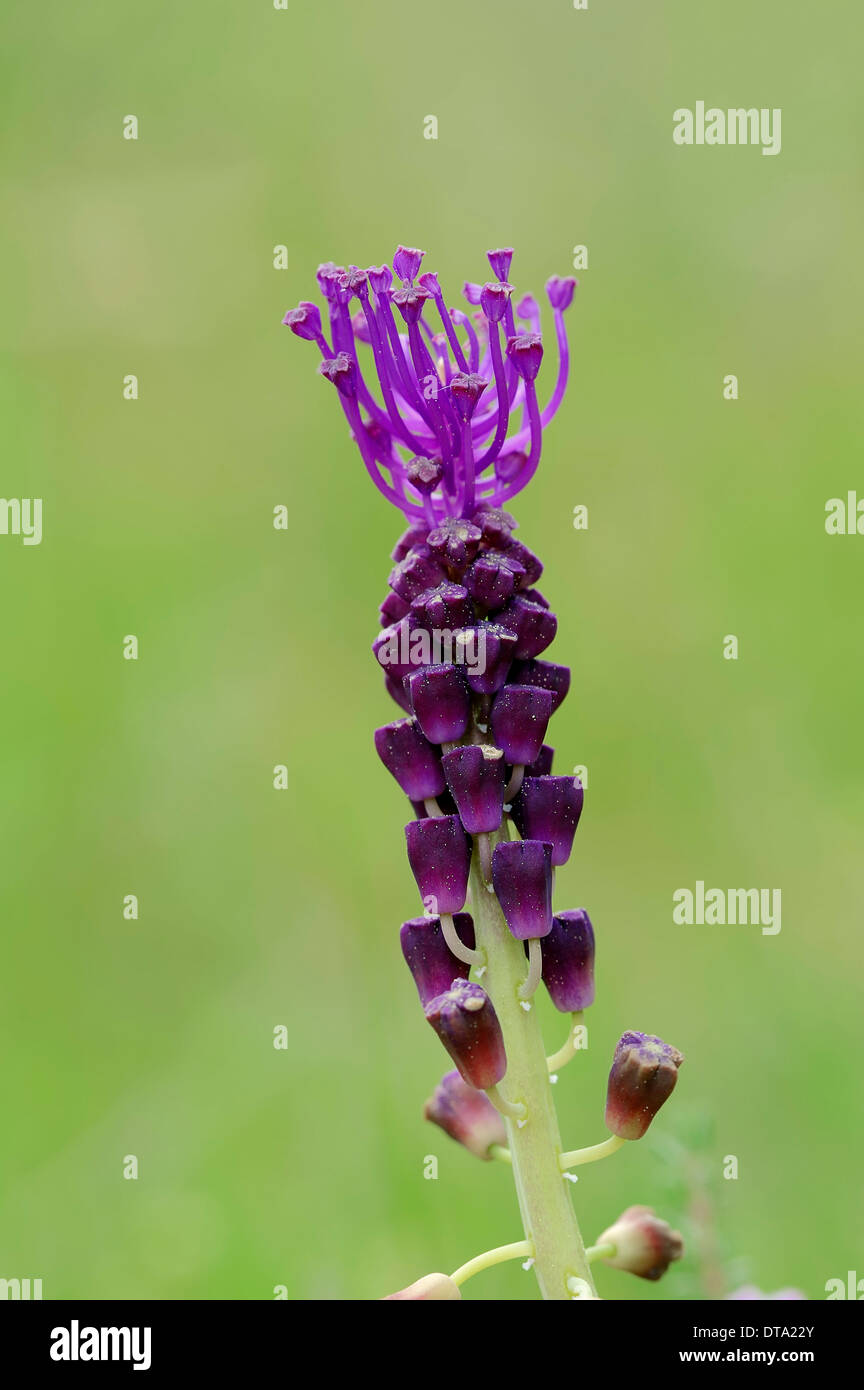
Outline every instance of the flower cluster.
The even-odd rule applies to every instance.
[[[483,987],[488,945],[475,932],[478,893],[492,895],[526,966],[518,1003],[526,1010],[541,979],[558,1011],[579,1016],[594,1000],[594,932],[586,910],[553,912],[554,871],[568,861],[583,808],[583,788],[577,777],[555,774],[546,728],[570,688],[570,670],[544,657],[557,632],[557,617],[538,586],[544,565],[516,535],[517,523],[505,506],[534,477],[546,427],[558,410],[567,384],[569,355],[564,316],[574,297],[575,279],[552,277],[546,287],[558,348],[557,379],[542,408],[535,385],[544,355],[538,303],[528,294],[513,306],[510,248],[487,253],[494,279],[463,287],[468,311],[447,307],[437,274],[421,272],[422,251],[399,246],[391,268],[322,265],[317,279],[327,307],[327,327],[314,303],[303,302],[283,319],[295,334],[315,342],[323,358],[318,369],[333,385],[373,484],[402,512],[408,526],[397,543],[373,649],[388,692],[403,713],[374,732],[377,754],[411,804],[413,817],[405,828],[407,854],[424,912],[401,927],[401,946],[427,1019],[455,1064],[426,1108],[427,1116],[482,1159],[507,1150],[504,1120],[531,1123],[530,1105],[497,1089],[508,1074],[508,1039],[499,1014],[514,1002]],[[613,1145],[640,1137],[675,1084],[681,1054],[650,1034],[624,1033],[612,1062],[606,1115]],[[667,1240],[661,1253],[640,1254],[638,1273],[659,1270],[681,1251]]]

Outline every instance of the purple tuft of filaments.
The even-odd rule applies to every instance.
[[[514,306],[509,274],[513,253],[508,247],[486,253],[495,279],[480,285],[467,282],[463,290],[471,313],[448,307],[436,273],[420,273],[423,251],[399,246],[391,268],[321,265],[316,274],[329,319],[329,339],[318,306],[305,300],[282,320],[296,335],[316,343],[322,359],[318,370],[338,388],[339,400],[370,477],[381,494],[413,522],[430,530],[449,518],[471,518],[479,508],[501,508],[532,480],[540,459],[543,431],[559,409],[568,382],[569,352],[564,316],[577,284],[574,278],[552,277],[545,286],[554,321],[558,355],[557,379],[547,403],[541,408],[535,386],[543,355],[539,305],[527,294]],[[377,396],[369,385],[377,377]]]

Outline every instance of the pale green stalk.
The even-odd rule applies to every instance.
[[[533,1248],[534,1269],[544,1300],[570,1300],[574,1297],[567,1280],[575,1277],[585,1282],[593,1298],[597,1296],[567,1184],[560,1167],[561,1141],[536,1007],[525,1008],[518,995],[528,970],[523,945],[510,934],[497,899],[483,881],[476,852],[472,864],[472,910],[477,947],[486,954],[486,968],[480,979],[491,998],[501,1024],[507,1056],[507,1073],[499,1088],[506,1101],[525,1105],[525,1121],[505,1118],[510,1154],[525,1236]],[[500,830],[493,839],[506,839],[506,829]]]

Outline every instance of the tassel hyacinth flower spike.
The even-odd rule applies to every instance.
[[[537,391],[544,354],[540,307],[530,294],[516,301],[510,278],[512,249],[489,251],[490,280],[464,286],[466,309],[448,307],[437,274],[421,271],[423,251],[399,246],[391,267],[320,266],[316,277],[327,311],[305,300],[282,321],[320,352],[319,372],[332,384],[371,482],[404,517],[372,650],[399,715],[374,732],[376,752],[411,804],[405,845],[423,911],[401,926],[401,947],[427,1019],[453,1063],[426,1106],[425,1115],[474,1155],[511,1165],[522,1223],[522,1237],[469,1260],[450,1274],[427,1274],[391,1299],[458,1299],[466,1279],[503,1260],[520,1258],[532,1268],[545,1300],[596,1299],[591,1267],[595,1259],[655,1279],[682,1250],[680,1238],[643,1207],[630,1207],[594,1246],[585,1247],[571,1202],[570,1169],[605,1157],[642,1136],[675,1085],[682,1054],[652,1034],[624,1032],[612,1059],[606,1106],[607,1138],[587,1148],[562,1148],[551,1083],[585,1043],[584,1011],[594,1002],[594,929],[585,909],[554,912],[554,869],[568,861],[583,807],[583,787],[575,777],[555,774],[546,726],[570,689],[570,670],[545,658],[558,622],[538,584],[544,565],[519,538],[508,506],[537,473],[545,431],[562,405],[570,367],[565,315],[574,298],[575,279],[552,277],[545,286],[557,345],[557,373],[550,393]],[[541,983],[569,1022],[566,1043],[547,1058],[532,997]]]

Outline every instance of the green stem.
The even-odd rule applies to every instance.
[[[521,1257],[531,1257],[533,1253],[532,1247],[529,1241],[520,1241],[492,1249],[477,1256],[457,1269],[450,1277],[455,1284],[460,1285],[476,1274],[486,1269],[509,1260]]]
[[[502,1028],[507,1056],[507,1072],[500,1088],[508,1102],[525,1105],[524,1120],[505,1119],[515,1184],[526,1238],[533,1247],[535,1273],[544,1299],[566,1301],[574,1297],[567,1281],[574,1277],[584,1281],[593,1297],[597,1297],[569,1192],[560,1167],[561,1143],[537,1010],[524,1010],[518,994],[525,978],[524,947],[510,933],[495,895],[488,891],[480,872],[478,854],[472,861],[472,905],[477,947],[486,953],[487,966],[482,982],[491,997]],[[501,829],[494,838],[506,838],[507,830]]]
[[[583,1164],[594,1162],[613,1154],[628,1141],[613,1134],[606,1140],[596,1145],[566,1152],[561,1154],[560,1163],[562,1171]]]
[[[592,1263],[599,1259],[605,1259],[614,1256],[617,1248],[613,1242],[604,1242],[586,1248],[586,1258]]]

